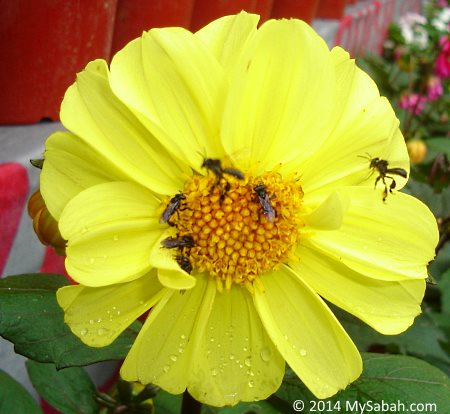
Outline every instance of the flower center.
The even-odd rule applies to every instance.
[[[278,266],[289,259],[299,239],[299,231],[303,224],[298,216],[303,195],[302,187],[296,179],[284,180],[277,172],[269,172],[257,177],[247,174],[242,180],[230,174],[224,174],[218,177],[210,172],[206,176],[194,175],[187,180],[179,206],[170,219],[170,223],[176,231],[176,236],[170,240],[178,241],[180,253],[176,257],[180,265],[186,270],[186,264],[200,272],[207,272],[216,279],[218,289],[222,292],[224,283],[227,290],[233,283],[242,284],[251,291],[259,275]]]

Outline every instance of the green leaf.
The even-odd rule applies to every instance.
[[[418,198],[427,205],[436,217],[446,217],[450,215],[450,187],[445,188],[439,193],[435,192],[431,186],[425,183],[410,179],[405,190],[405,192]]]
[[[46,401],[55,408],[65,414],[93,414],[98,412],[98,405],[94,398],[96,389],[92,381],[83,368],[77,367],[63,369],[58,371],[54,364],[36,362],[29,360],[26,363],[29,376],[32,383],[35,388]]]
[[[0,370],[0,413],[29,414],[42,414],[42,411],[34,399],[25,389],[22,385],[17,382],[4,371]]]
[[[437,138],[427,139],[426,144],[432,149],[438,152],[440,152],[446,154],[449,159],[450,157],[450,141],[447,137],[443,137],[441,138]]]
[[[371,354],[363,353],[364,369],[360,378],[345,389],[329,399],[323,400],[317,400],[292,372],[287,372],[281,388],[277,391],[276,396],[292,404],[297,400],[302,400],[305,406],[301,413],[327,413],[334,412],[338,413],[373,412],[406,413],[410,409],[414,409],[418,412],[427,412],[446,413],[450,412],[450,379],[443,372],[423,361],[412,357],[393,355]],[[420,404],[425,404],[420,411]]]
[[[430,313],[426,311],[416,318],[413,325],[403,333],[398,335],[383,335],[374,330],[351,315],[334,308],[332,309],[357,346],[360,351],[367,351],[373,345],[394,346],[398,347],[397,352],[410,354],[423,358],[437,359],[450,366],[450,356],[441,348],[440,343],[446,340],[445,334],[436,323]]]
[[[16,352],[29,358],[41,362],[52,362],[59,368],[88,365],[99,361],[123,359],[128,352],[140,328],[141,324],[138,320],[122,333],[111,345],[101,348],[91,348],[82,343],[70,330],[64,322],[63,312],[57,303],[55,293],[58,288],[67,284],[67,279],[60,275],[46,274],[27,275],[11,276],[0,280],[0,335],[13,343]]]
[[[163,390],[160,390],[153,399],[153,403],[155,408],[155,413],[174,414],[179,414],[181,409],[182,401],[183,394],[174,395],[167,392]]]

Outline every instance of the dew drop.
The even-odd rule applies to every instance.
[[[183,340],[187,339],[186,338],[186,337],[183,333],[180,338]]]
[[[170,368],[169,365],[165,365],[163,368],[163,370],[166,374],[168,372]]]
[[[118,235],[114,235],[113,238],[114,241],[118,241],[119,240],[119,236]]]
[[[260,354],[261,359],[265,362],[268,362],[271,358],[271,350],[269,348],[265,347],[261,349]]]
[[[229,357],[230,360],[234,360],[235,359],[235,355],[234,354],[230,354]]]
[[[178,358],[177,355],[173,354],[168,357],[174,362],[176,362]]]
[[[178,350],[178,351],[180,354],[184,353],[184,348],[183,347],[179,347]]]
[[[212,368],[211,370],[211,374],[212,376],[216,376],[217,374],[218,373],[216,368]]]
[[[250,380],[248,383],[249,388],[253,388],[254,386],[254,381]]]
[[[89,324],[92,324],[90,325],[94,324],[94,320],[92,319],[90,319],[89,322]]]
[[[81,336],[85,336],[88,332],[89,331],[85,328],[81,330],[80,333]]]
[[[106,334],[107,332],[107,330],[103,328],[100,328],[97,330],[97,334],[100,336],[102,336]]]
[[[252,358],[249,357],[245,358],[244,363],[247,367],[250,367],[251,365],[251,359]]]
[[[307,355],[307,351],[304,349],[300,349],[299,352],[301,356],[305,356]]]

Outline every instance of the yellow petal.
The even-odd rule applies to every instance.
[[[321,398],[330,397],[353,381],[360,375],[362,368],[361,358],[356,347],[326,305],[314,291],[286,267],[276,273],[269,273],[260,277],[266,291],[255,290],[255,304],[263,324],[276,347],[289,365],[316,397]]]
[[[181,28],[153,29],[129,44],[113,58],[111,65],[111,84],[115,93],[137,114],[139,118],[170,152],[180,159],[185,160],[194,168],[200,169],[203,156],[216,156],[223,155],[219,140],[219,118],[222,112],[225,79],[223,69],[201,41],[191,33]]]
[[[310,213],[306,215],[302,216],[302,220],[308,228],[311,228],[321,230],[333,230],[337,229],[341,226],[344,215],[348,207],[349,201],[345,196],[336,192],[333,192]]]
[[[182,393],[188,385],[191,374],[190,366],[193,353],[198,348],[198,342],[204,334],[205,324],[212,306],[216,289],[214,281],[208,278],[199,277],[195,288],[182,293],[175,291],[169,291],[164,297],[152,310],[138,336],[121,369],[121,377],[128,381],[138,381],[144,384],[153,383],[171,393],[176,394]]]
[[[358,187],[349,187],[341,190],[351,201],[340,229],[333,231],[318,231],[303,240],[303,244],[312,246],[318,251],[335,259],[354,270],[367,276],[386,281],[402,280],[411,278],[418,279],[423,279],[427,277],[427,265],[434,257],[434,249],[438,240],[438,232],[435,218],[426,206],[417,199],[402,193],[389,195],[386,202],[382,201],[381,194],[373,189]]]
[[[158,282],[155,271],[144,276],[131,282],[95,288],[88,287],[80,285],[63,287],[57,291],[57,299],[60,306],[64,309],[66,322],[74,333],[86,344],[93,347],[100,347],[108,345],[114,341],[121,332],[159,300],[165,289]]]
[[[53,133],[45,142],[45,160],[40,178],[40,188],[47,207],[54,218],[58,221],[64,207],[70,199],[83,190],[94,185],[110,181],[120,181],[126,179],[123,172],[78,137],[70,133],[61,131]]]
[[[386,281],[373,279],[352,270],[340,262],[311,249],[301,246],[295,251],[300,260],[289,264],[300,278],[313,288],[320,296],[359,318],[378,331],[386,335],[398,334],[404,331],[413,323],[414,319],[422,311],[420,306],[425,290],[425,280]]]
[[[336,75],[336,101],[341,103],[337,109],[342,112],[337,119],[337,123],[332,136],[328,139],[332,140],[334,136],[339,136],[339,132],[344,129],[353,122],[353,119],[366,109],[371,103],[379,98],[379,92],[375,83],[366,72],[357,67],[354,59],[350,59],[349,53],[338,47],[334,47],[331,51],[331,59],[333,62]]]
[[[307,196],[318,190],[326,189],[331,190],[342,186],[353,185],[365,185],[373,188],[375,180],[378,174],[372,172],[369,168],[370,162],[369,158],[377,157],[388,160],[393,167],[404,168],[408,173],[409,169],[409,161],[404,140],[398,128],[398,121],[390,104],[385,98],[380,98],[371,102],[364,111],[359,111],[338,135],[334,131],[326,144],[303,164],[298,166],[301,176],[302,188]],[[399,176],[398,180],[398,190],[407,181]],[[396,148],[394,156],[392,148]]]
[[[151,268],[150,259],[150,252],[162,233],[162,227],[159,223],[158,207],[159,201],[146,189],[136,184],[113,182],[96,185],[87,189],[80,193],[67,204],[61,216],[59,225],[61,233],[68,242],[67,248],[66,270],[76,281],[88,286],[99,286],[132,280],[148,272]]]
[[[246,45],[255,35],[258,29],[256,29],[260,16],[243,12],[236,15],[225,16],[215,20],[194,34],[201,40],[218,61],[228,75],[232,72],[246,47]]]
[[[108,73],[106,62],[102,60],[95,60],[87,65],[85,70],[78,74],[76,82],[67,90],[61,108],[61,119],[65,127],[72,131],[97,151],[96,158],[100,160],[104,157],[121,170],[122,174],[160,194],[169,194],[177,192],[182,186],[182,172],[188,172],[187,166],[175,161],[163,147],[120,100],[114,95],[109,84]]]
[[[277,390],[281,383],[284,373],[284,361],[265,331],[257,314],[250,295],[248,291],[234,284],[230,290],[216,295],[209,319],[205,328],[205,332],[193,358],[194,362],[188,389],[191,395],[196,399],[213,406],[234,405],[240,401],[252,401],[265,399]]]
[[[271,20],[261,26],[256,36],[247,43],[247,50],[243,53],[235,73],[230,79],[230,89],[225,108],[222,126],[222,134],[223,144],[228,154],[233,154],[248,148],[249,158],[241,167],[246,168],[256,161],[261,171],[273,168],[274,164],[285,163],[295,158],[300,163],[317,150],[329,134],[331,127],[330,117],[334,117],[334,75],[331,64],[329,51],[323,40],[305,23],[298,20]]]

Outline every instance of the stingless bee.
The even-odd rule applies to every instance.
[[[244,174],[240,170],[232,168],[223,168],[220,160],[218,159],[205,158],[201,166],[201,167],[206,169],[212,172],[216,177],[216,181],[213,188],[220,183],[222,179],[224,174],[232,176],[239,180],[244,180]],[[231,186],[229,182],[225,180],[225,187],[224,187],[220,197],[222,202],[227,192],[230,190]]]
[[[186,256],[180,254],[175,257],[175,259],[182,270],[183,270],[187,273],[190,274],[193,268],[192,269],[192,265],[189,260]]]
[[[186,199],[186,197],[180,192],[170,199],[170,200],[167,206],[162,214],[160,219],[160,223],[165,223],[167,222],[170,226],[174,226],[174,225],[170,220],[171,217],[175,212],[178,208],[180,208],[182,201]]]
[[[393,176],[397,175],[406,179],[408,175],[406,170],[397,167],[389,168],[389,162],[378,157],[372,158],[368,155],[367,157],[361,156],[360,157],[368,159],[370,162],[369,167],[372,171],[376,170],[379,174],[375,181],[374,187],[375,189],[380,179],[384,185],[383,198],[384,203],[388,195],[388,190],[391,195],[396,187],[396,182]],[[391,180],[389,187],[386,182],[386,178]]]
[[[258,198],[260,204],[262,208],[264,214],[269,222],[273,222],[276,216],[276,211],[273,207],[271,203],[269,195],[267,193],[267,189],[265,185],[261,184],[254,186],[254,190]]]
[[[191,248],[195,246],[195,245],[194,241],[192,237],[188,235],[183,235],[185,236],[175,237],[169,237],[163,240],[162,241],[161,243],[164,247],[169,249],[178,248],[182,249],[183,248]]]

